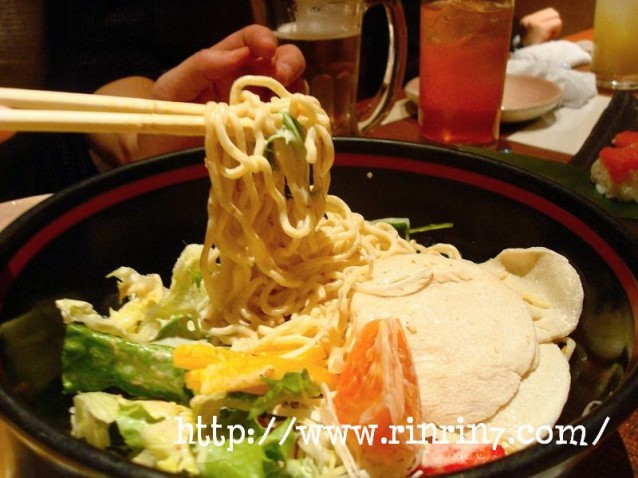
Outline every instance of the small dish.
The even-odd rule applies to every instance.
[[[561,88],[554,83],[539,77],[524,75],[507,75],[505,83],[504,94],[501,110],[501,122],[510,123],[528,121],[540,117],[552,110],[559,104],[563,94]]]
[[[524,122],[537,118],[554,109],[559,103],[562,97],[562,91],[558,85],[542,78],[525,75],[507,75],[505,83],[504,96],[501,111],[501,122],[506,123]],[[419,96],[419,81],[418,77],[409,81],[404,88],[405,95],[412,101],[418,104]]]

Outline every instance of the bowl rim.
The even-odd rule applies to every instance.
[[[361,165],[361,158],[365,156],[379,157],[379,161],[369,160],[364,165],[393,169],[419,169],[446,176],[462,170],[470,171],[460,182],[471,182],[477,177],[485,177],[496,185],[509,185],[511,189],[506,194],[529,193],[527,187],[532,186],[531,194],[547,199],[538,206],[560,199],[561,205],[556,209],[566,211],[576,226],[584,228],[601,239],[620,258],[620,251],[630,251],[622,260],[632,275],[635,288],[638,275],[638,239],[630,234],[621,223],[594,204],[563,186],[537,174],[493,158],[450,147],[368,138],[334,138],[336,153],[341,159],[335,165],[346,167]],[[134,183],[145,192],[206,177],[202,147],[164,155],[128,165],[78,183],[46,199],[18,218],[0,233],[0,267],[8,263],[16,250],[23,250],[30,239],[50,227],[48,218],[76,212],[71,220],[80,221],[83,214],[95,212],[137,195],[135,187],[129,197],[116,197],[124,183],[128,191]],[[123,476],[152,478],[172,476],[134,464],[94,448],[52,428],[29,412],[20,399],[13,396],[0,384],[0,414],[14,431],[33,439],[37,447],[51,451],[80,464],[88,459],[96,471]],[[463,476],[473,477],[496,476],[514,472],[519,476],[536,474],[574,458],[584,448],[570,445],[538,445],[522,450],[504,460],[490,463],[464,471]],[[638,368],[636,363],[638,351],[634,350],[628,370],[621,386],[588,415],[571,423],[575,426],[582,425],[588,430],[599,430],[604,422],[608,431],[615,430],[638,406]],[[6,271],[0,271],[0,309],[2,305],[2,290],[6,285]],[[423,159],[423,152],[441,154],[441,158],[434,157]],[[89,204],[88,210],[79,212],[76,205]],[[20,260],[29,262],[28,254]],[[49,233],[56,234],[55,228]]]

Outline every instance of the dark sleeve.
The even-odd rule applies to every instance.
[[[48,2],[47,19],[50,61],[48,82],[51,89],[87,92],[92,92],[101,86],[116,79],[128,76],[138,75],[156,78],[161,70],[158,53],[154,52],[153,43],[155,34],[153,2],[148,0],[123,1],[85,0],[66,0],[62,1]]]
[[[102,85],[123,76],[140,75],[154,78],[160,70],[158,59],[151,47],[153,15],[152,2],[148,0],[123,1],[83,0],[47,1],[45,13],[47,65],[44,88],[54,90],[92,92]],[[97,174],[97,170],[89,155],[85,137],[81,134],[33,133],[21,133],[0,147],[0,200],[58,191]]]
[[[203,0],[66,0],[47,2],[48,12],[50,55],[50,86],[56,89],[90,92],[109,82],[128,76],[143,76],[153,79],[199,50],[213,45],[228,35],[252,22],[249,0],[234,0],[230,2]]]
[[[249,0],[53,0],[45,2],[47,68],[44,89],[92,93],[105,84],[120,78],[131,76],[143,76],[154,79],[198,50],[211,46],[233,32],[252,22]],[[81,134],[22,133],[0,146],[0,201],[35,194],[55,192],[95,175],[97,171],[89,156],[85,136]]]

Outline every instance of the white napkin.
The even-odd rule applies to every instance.
[[[527,125],[522,129],[508,136],[506,140],[547,150],[556,151],[572,156],[579,151],[611,100],[610,95],[597,95],[580,108],[560,108],[546,115]]]
[[[524,74],[544,78],[557,84],[563,91],[562,106],[574,108],[579,108],[597,94],[595,74],[588,72],[574,71],[572,67],[589,63],[592,56],[577,44],[566,40],[556,40],[519,49],[513,53],[508,61],[507,74]]]
[[[557,63],[569,67],[573,67],[587,64],[591,62],[591,55],[582,48],[576,43],[565,40],[556,40],[533,45],[516,50],[511,57],[517,59],[522,59],[550,63]]]

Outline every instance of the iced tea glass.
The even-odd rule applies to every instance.
[[[421,134],[430,141],[452,144],[492,145],[497,142],[501,109],[513,18],[514,0],[421,0],[419,122]]]
[[[301,49],[306,61],[305,77],[311,94],[316,97],[331,118],[332,134],[336,136],[354,136],[378,124],[389,112],[402,87],[407,53],[407,30],[401,0],[252,0],[253,15],[256,21],[269,27],[282,43],[292,43]],[[367,109],[362,112],[356,110],[359,75],[361,36],[364,13],[369,6],[380,3],[384,5],[388,23],[390,42],[387,46],[389,59],[383,81],[379,91]]]
[[[617,90],[631,90],[638,89],[638,55],[635,51],[638,47],[638,0],[596,0],[594,27],[594,47],[591,70],[596,74],[598,86]]]

